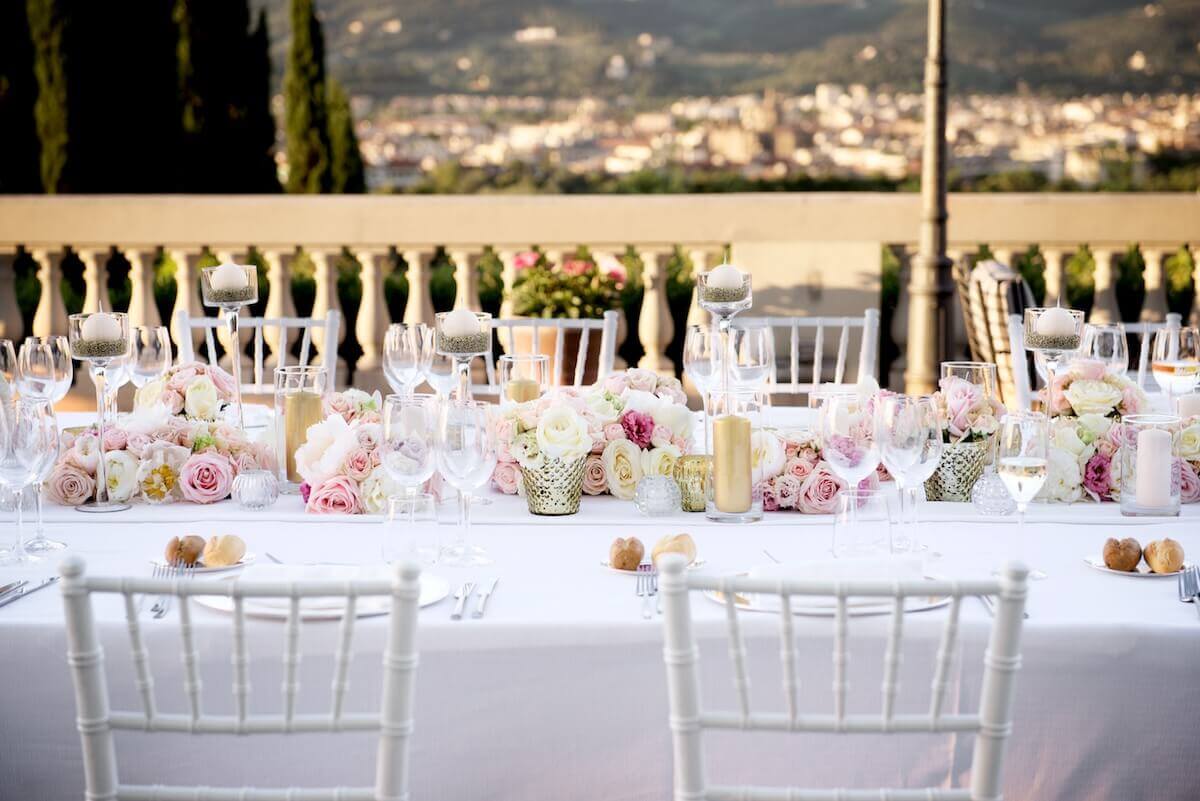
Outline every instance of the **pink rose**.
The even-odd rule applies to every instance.
[[[347,476],[339,475],[328,479],[312,489],[306,504],[306,511],[315,514],[357,514],[360,510],[360,501],[357,484]]]
[[[611,374],[605,378],[604,385],[604,390],[616,396],[620,396],[629,386],[627,377],[625,371],[619,371]]]
[[[627,279],[627,270],[623,264],[618,261],[610,265],[606,273],[607,277],[622,287],[625,283]]]
[[[168,411],[171,415],[177,415],[182,412],[184,405],[184,397],[182,393],[172,390],[165,390],[160,397],[159,401]]]
[[[656,425],[653,429],[650,440],[651,447],[661,447],[672,444],[671,431],[665,426]]]
[[[621,421],[626,437],[641,449],[646,449],[650,444],[654,429],[653,419],[647,414],[631,410],[622,415]]]
[[[243,451],[232,460],[232,465],[236,476],[246,471],[250,471],[262,469],[253,452],[249,451]]]
[[[945,402],[949,430],[952,436],[960,438],[969,432],[971,422],[974,416],[972,413],[983,399],[982,388],[964,379],[954,376],[946,376],[938,382]]]
[[[1084,468],[1083,479],[1083,486],[1096,502],[1110,500],[1112,458],[1098,451],[1089,460]]]
[[[515,462],[515,458],[512,456],[510,440],[497,440],[496,444],[497,460],[501,463],[508,463]]]
[[[810,475],[815,467],[816,461],[812,461],[795,455],[786,462],[784,471],[786,475],[790,475],[802,481]]]
[[[779,510],[779,503],[774,491],[769,481],[763,481],[755,486],[753,494],[761,498],[762,507],[765,512],[773,512]]]
[[[355,481],[363,481],[372,473],[373,466],[370,452],[364,448],[360,447],[351,451],[346,458],[344,469],[347,476]]]
[[[179,367],[171,375],[166,384],[166,389],[178,394],[182,403],[182,396],[188,386],[194,378],[201,374],[202,366],[198,362],[193,362],[189,364]]]
[[[208,452],[192,454],[184,464],[180,476],[180,485],[182,494],[185,499],[194,503],[205,504],[217,502],[229,496],[233,479],[233,468],[229,458],[217,453]]]
[[[122,450],[126,448],[128,437],[127,433],[122,429],[118,427],[108,427],[105,431],[104,443],[105,447],[105,451]]]
[[[210,365],[207,369],[207,373],[215,388],[221,400],[227,401],[231,401],[235,394],[235,382],[233,376],[218,366],[214,365]]]
[[[1073,379],[1092,380],[1100,380],[1104,379],[1106,372],[1104,363],[1098,360],[1088,359],[1075,361],[1068,372],[1073,375]]]
[[[626,373],[626,377],[630,389],[652,393],[654,392],[659,380],[657,373],[647,369],[639,368],[630,368]]]
[[[382,416],[380,412],[376,410],[366,410],[358,417],[358,421],[364,424],[382,424]]]
[[[45,485],[48,496],[54,502],[62,505],[75,506],[83,503],[91,498],[95,490],[96,484],[92,477],[76,466],[65,461],[56,464]]]
[[[679,450],[681,454],[688,454],[691,447],[690,442],[685,438],[680,436],[676,436],[671,438],[671,444],[675,446]]]
[[[1200,478],[1192,464],[1185,460],[1179,458],[1175,460],[1179,464],[1181,500],[1182,503],[1193,503],[1200,502]]]
[[[325,404],[325,410],[327,415],[336,414],[342,416],[346,422],[351,422],[354,417],[354,411],[352,406],[343,394],[339,393],[335,393],[328,398]]]
[[[846,486],[844,481],[832,473],[826,463],[822,461],[817,464],[813,471],[804,482],[801,488],[798,507],[801,511],[807,514],[832,514],[836,509],[836,500],[838,495]]]
[[[99,456],[98,445],[98,437],[94,431],[88,431],[78,436],[75,440],[71,450],[64,456],[64,461],[71,465],[88,474],[96,473]]]
[[[150,435],[141,433],[136,433],[128,436],[125,448],[136,458],[141,459],[146,448],[152,441]]]
[[[587,272],[591,266],[591,262],[585,260],[575,259],[563,260],[561,267],[561,271],[567,275],[576,276],[580,276]]]
[[[776,477],[771,481],[771,485],[778,500],[779,508],[784,510],[794,509],[797,505],[803,481],[790,474],[784,474]]]
[[[502,462],[497,464],[493,471],[492,478],[492,483],[495,488],[506,495],[515,495],[518,490],[518,485],[521,480],[521,472],[519,466],[514,462]]]
[[[1128,386],[1122,392],[1122,400],[1120,404],[1120,410],[1122,415],[1134,415],[1141,412],[1141,395],[1136,386]]]
[[[588,495],[600,495],[607,492],[607,479],[602,457],[593,454],[588,456],[584,466],[583,485],[583,492]]]
[[[875,473],[876,479],[880,482],[892,481],[892,477],[885,465],[881,462],[877,467]]]
[[[604,436],[606,441],[612,441],[626,438],[624,426],[619,422],[608,423],[604,428]]]

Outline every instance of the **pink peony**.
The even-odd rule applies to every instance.
[[[608,423],[604,428],[604,436],[607,441],[612,441],[620,439],[626,439],[624,426],[619,422]]]
[[[583,482],[583,492],[588,495],[601,495],[607,491],[607,479],[602,457],[593,454],[588,456],[584,469]]]
[[[492,475],[492,483],[495,488],[505,494],[510,495],[516,494],[518,490],[518,484],[521,480],[521,472],[519,466],[514,462],[501,462],[496,465]]]
[[[1200,502],[1200,478],[1191,463],[1182,459],[1177,459],[1180,475],[1181,503],[1193,503]]]
[[[621,424],[628,439],[641,449],[649,448],[654,429],[654,423],[650,415],[632,410],[628,410],[621,418]]]
[[[208,452],[192,454],[184,464],[180,476],[180,486],[183,497],[189,501],[201,504],[213,503],[224,499],[230,495],[233,478],[233,468],[229,458],[217,453]]]
[[[802,481],[789,473],[775,477],[771,482],[774,492],[778,500],[779,508],[786,510],[796,508],[802,486]]]
[[[1083,485],[1094,500],[1101,501],[1111,500],[1111,479],[1112,457],[1098,451],[1088,461],[1083,472]]]
[[[95,491],[96,485],[94,478],[76,466],[65,461],[56,464],[45,485],[47,493],[51,500],[58,504],[72,506],[78,505],[90,499]]]
[[[366,448],[358,447],[353,450],[347,455],[344,466],[344,471],[347,476],[355,481],[363,481],[369,476],[373,469],[373,465],[370,452]]]
[[[803,483],[797,507],[806,514],[832,514],[836,509],[836,499],[841,490],[845,489],[845,482],[831,472],[827,464],[822,461],[817,464],[813,471]]]
[[[315,514],[357,514],[360,510],[360,501],[357,484],[345,475],[338,475],[326,480],[311,490],[306,505],[306,511]]]

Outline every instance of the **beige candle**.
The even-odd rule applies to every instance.
[[[752,499],[751,424],[748,418],[733,415],[716,418],[712,424],[713,434],[713,495],[715,507],[721,512],[735,514],[749,511]]]
[[[515,378],[508,381],[506,385],[506,396],[509,401],[516,403],[522,403],[538,399],[540,395],[540,386],[537,381],[525,378]]]
[[[295,451],[305,443],[308,428],[323,419],[323,406],[321,396],[312,392],[300,391],[286,394],[284,400],[284,413],[286,468],[287,480],[294,482],[302,482],[302,477],[296,472]]]

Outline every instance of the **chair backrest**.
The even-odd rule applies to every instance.
[[[419,567],[402,564],[391,580],[255,582],[240,580],[191,580],[87,576],[82,558],[70,555],[60,565],[66,622],[68,657],[76,692],[78,729],[83,749],[87,798],[121,801],[147,799],[241,799],[252,797],[261,801],[289,801],[301,797],[309,801],[393,801],[407,798],[408,744],[412,729],[413,686],[417,661],[415,635],[419,593]],[[293,789],[225,789],[124,785],[119,782],[113,730],[242,735],[306,732],[374,731],[379,733],[374,787],[315,789],[298,793]],[[243,602],[247,598],[277,598],[290,600],[285,636],[283,713],[263,716],[248,713],[248,653]],[[345,612],[340,628],[329,714],[299,714],[295,710],[299,686],[301,598],[345,597]],[[139,594],[174,595],[178,601],[185,692],[190,713],[168,714],[157,710],[150,660],[140,629],[137,598]],[[198,652],[191,620],[191,597],[216,596],[232,599],[232,692],[236,705],[236,715],[213,715],[203,712]],[[390,597],[390,619],[385,652],[381,708],[379,714],[351,714],[343,712],[354,637],[356,604],[360,598]],[[122,595],[141,712],[111,710],[103,656],[93,616],[93,594]]]
[[[1004,744],[1009,733],[1025,601],[1027,568],[1010,564],[996,580],[833,580],[703,576],[687,573],[682,558],[674,555],[661,561],[665,633],[664,656],[667,673],[671,731],[674,742],[674,801],[832,801],[931,801],[991,801],[1000,798]],[[703,730],[895,734],[976,733],[970,790],[945,788],[846,790],[709,785],[704,774]],[[848,598],[891,598],[892,609],[883,663],[882,708],[879,714],[847,714],[847,660]],[[895,712],[906,597],[950,596],[949,608],[938,649],[927,714],[899,714]],[[821,596],[836,599],[833,621],[833,714],[801,714],[799,710],[798,656],[791,602],[793,596]],[[735,598],[753,593],[779,596],[780,658],[787,712],[759,712],[751,706],[746,653]],[[718,591],[724,595],[731,662],[739,708],[735,711],[711,711],[702,709],[698,667],[699,649],[692,628],[690,592],[697,590]],[[980,708],[976,714],[946,712],[946,690],[951,681],[951,661],[956,651],[962,598],[981,595],[996,595],[996,615],[985,656]]]
[[[242,383],[242,394],[272,394],[274,390],[273,374],[267,364],[267,347],[273,360],[269,367],[280,367],[292,364],[300,366],[309,365],[313,352],[313,337],[322,336],[320,350],[328,368],[335,366],[341,316],[338,310],[329,310],[323,318],[270,318],[241,316],[239,320],[240,334],[249,331],[253,342],[253,361],[250,373],[251,381]],[[197,349],[193,342],[193,330],[203,331],[201,346],[205,351],[206,362],[218,365],[217,333],[225,329],[225,321],[220,317],[191,317],[185,308],[175,312],[174,330],[180,364],[197,359]],[[299,354],[293,363],[291,356],[291,346],[298,332],[300,336]],[[329,385],[332,390],[336,379],[336,372],[332,372]],[[239,349],[244,355],[244,347],[239,344]]]
[[[593,347],[597,347],[596,369],[592,381],[600,380],[613,372],[617,345],[617,331],[620,317],[617,311],[605,311],[602,319],[567,319],[533,318],[492,319],[492,328],[501,346],[509,353],[527,353],[550,356],[551,381],[553,386],[570,385],[578,387],[588,383],[589,354]],[[498,396],[500,390],[494,355],[489,351],[485,356],[486,384],[472,385],[472,394],[484,396]],[[568,332],[579,332],[573,367],[569,362],[569,348],[576,336]],[[568,381],[563,381],[565,364],[569,370]],[[542,342],[551,337],[553,342]]]
[[[832,384],[857,383],[865,378],[878,379],[879,310],[867,309],[861,317],[816,317],[782,316],[738,318],[733,322],[735,327],[767,325],[776,330],[776,367],[766,388],[770,394],[810,394],[817,385],[830,382],[824,378],[828,367],[825,362],[826,345],[830,336],[837,336],[837,352],[832,368]],[[852,333],[856,330],[861,332],[856,376],[848,381],[846,377],[847,356]],[[782,339],[786,341],[786,366],[781,376],[778,366],[780,362],[779,344]],[[811,345],[811,357],[804,350]]]
[[[1008,321],[1010,315],[1023,315],[1024,309],[1034,305],[1032,293],[1018,272],[996,261],[988,260],[977,264],[971,272],[968,282],[968,307],[966,311],[970,319],[969,329],[973,330],[972,355],[975,360],[996,363],[1001,400],[1008,405],[1018,402],[1016,386],[1013,378],[1014,353],[1011,349]],[[1023,349],[1017,359],[1024,360]]]

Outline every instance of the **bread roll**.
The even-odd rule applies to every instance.
[[[1177,572],[1182,568],[1184,560],[1184,552],[1182,546],[1176,541],[1169,538],[1165,538],[1161,540],[1149,542],[1144,551],[1145,559],[1151,570],[1156,573],[1172,573]]]
[[[241,561],[246,551],[246,546],[243,540],[235,535],[224,535],[210,538],[203,551],[202,561],[206,567],[222,567],[236,564]]]
[[[610,565],[614,568],[619,570],[636,571],[644,555],[644,544],[634,536],[627,539],[619,538],[610,545]]]
[[[1105,543],[1103,550],[1103,557],[1105,565],[1112,570],[1131,572],[1135,570],[1142,557],[1142,550],[1138,541],[1132,538],[1126,538],[1119,541],[1114,538],[1109,538]]]
[[[165,551],[166,563],[177,566],[181,565],[190,566],[195,564],[205,549],[205,542],[203,538],[197,535],[191,534],[182,538],[174,537],[169,541]]]
[[[685,532],[673,536],[669,535],[662,538],[655,545],[652,554],[652,560],[657,564],[658,557],[665,553],[680,553],[686,558],[688,565],[696,560],[696,546],[691,536]]]

